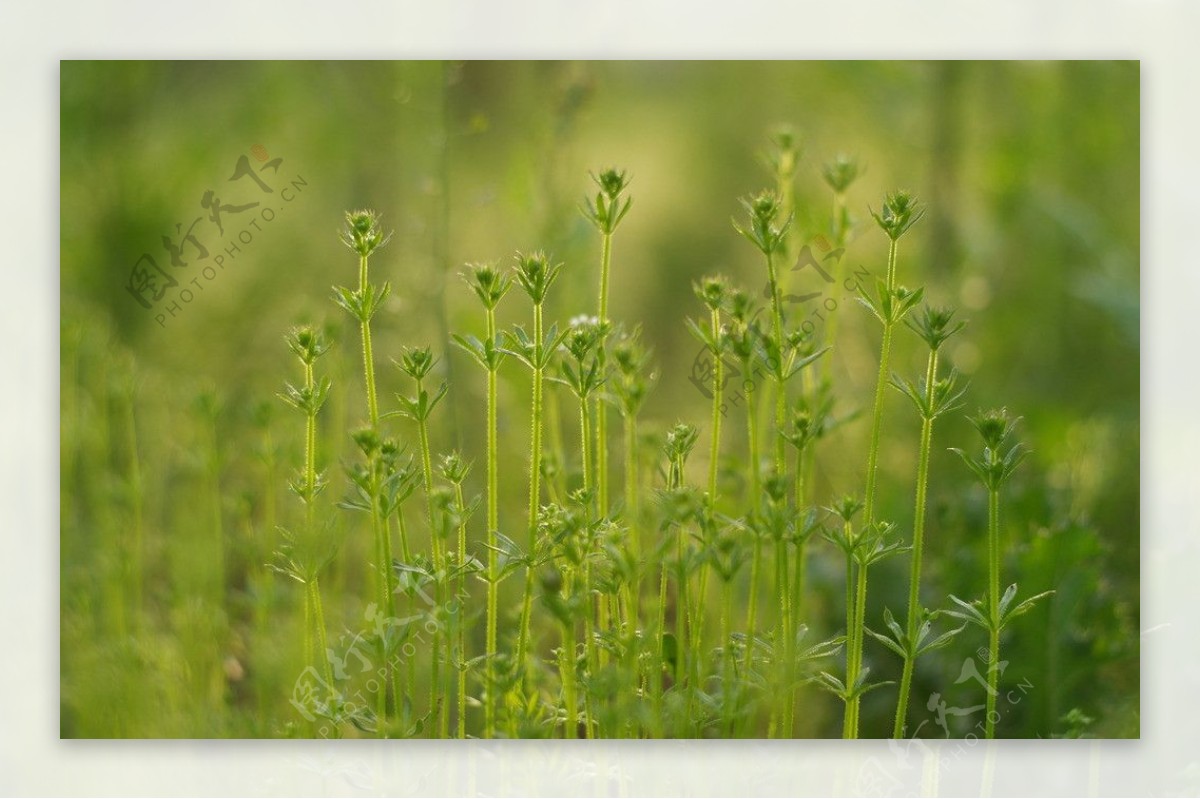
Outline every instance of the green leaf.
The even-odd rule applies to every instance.
[[[954,595],[950,595],[951,600],[962,608],[962,610],[945,610],[945,614],[976,625],[986,630],[991,630],[991,623],[984,615],[979,608],[980,602],[968,603]]]

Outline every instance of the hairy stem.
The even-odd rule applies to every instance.
[[[904,736],[907,707],[915,664],[916,653],[913,649],[920,624],[921,611],[920,594],[924,526],[933,419],[927,415],[923,420],[920,441],[917,475],[908,603],[907,634],[910,650],[904,662],[893,732],[893,737],[898,739]],[[925,382],[927,398],[931,397],[937,368],[938,352],[935,348],[929,352]]]
[[[859,564],[857,570],[857,587],[855,603],[855,616],[853,629],[854,641],[854,651],[852,664],[852,673],[848,675],[848,688],[854,690],[853,686],[857,683],[862,669],[863,646],[865,623],[865,609],[867,589],[867,566]],[[858,738],[860,695],[855,694],[846,705],[846,714],[843,737]]]
[[[641,577],[641,565],[640,561],[642,548],[640,537],[638,507],[638,488],[637,427],[636,413],[629,413],[624,419],[625,447],[625,501],[630,547],[632,553],[637,562],[633,573],[628,612],[631,632],[638,630]]]
[[[564,737],[568,739],[577,738],[578,714],[575,680],[576,648],[574,626],[568,619],[564,618],[561,623],[561,646],[559,655],[560,677],[563,693],[566,716],[564,727]],[[564,578],[565,596],[571,596],[571,577],[568,573]]]
[[[598,670],[598,654],[594,631],[596,611],[595,601],[592,595],[590,545],[583,559],[582,579],[584,619],[585,654],[587,668],[590,675],[596,674]],[[592,437],[588,399],[584,395],[580,400],[580,424],[581,448],[583,463],[583,488],[586,495],[594,488],[593,461],[590,444]],[[586,737],[591,738],[593,733],[590,697],[585,692],[584,704]],[[587,524],[591,525],[593,501],[589,499],[587,518]]]
[[[783,322],[781,299],[773,253],[769,252],[766,257],[772,298],[772,322],[773,334],[780,358],[783,358],[784,349]],[[778,377],[776,399],[776,433],[784,429],[786,410],[786,386],[783,378],[784,366],[781,362],[772,367]],[[774,447],[776,471],[781,475],[785,473],[785,452],[783,438],[776,434],[774,438]]]
[[[846,688],[850,690],[856,677],[855,668],[855,650],[856,636],[854,632],[855,621],[857,617],[855,595],[855,566],[852,553],[847,553],[845,571],[846,643]],[[849,738],[853,737],[850,733],[850,703],[847,698],[845,705],[843,728],[843,738]],[[852,528],[850,523],[847,519],[844,523],[844,531],[848,540],[852,534]]]
[[[540,303],[534,305],[535,366],[533,372],[532,399],[528,526],[529,530],[528,555],[533,558],[537,545],[537,517],[540,498],[540,477],[542,446],[542,417],[543,371],[541,366],[543,354],[542,307]],[[518,666],[523,666],[529,640],[534,584],[534,568],[531,561],[526,573],[516,660]]]
[[[833,247],[835,251],[840,250],[845,246],[847,231],[843,223],[844,219],[845,195],[841,192],[835,192],[833,213],[834,217],[833,231],[834,235]],[[831,313],[824,326],[823,339],[823,345],[831,347],[835,345],[837,334],[837,324],[840,314]],[[840,254],[835,261],[833,266],[834,288],[842,286],[845,258]],[[831,377],[833,358],[822,358],[820,367],[823,381],[829,381]]]
[[[885,390],[887,384],[893,326],[890,322],[885,322],[883,328],[880,361],[875,393],[867,471],[864,517],[864,524],[868,526],[874,521],[874,515],[879,443]],[[889,248],[887,275],[887,291],[892,291],[894,287],[897,243],[893,238]]]
[[[754,539],[749,588],[744,660],[744,670],[748,673],[752,662],[753,642],[756,631],[756,623],[759,575],[761,559],[761,543],[757,533],[753,531]],[[751,488],[751,502],[756,504],[760,499],[760,487],[757,413],[753,401],[748,401],[747,406],[747,429],[749,441]]]
[[[597,402],[596,413],[596,467],[597,497],[599,512],[602,518],[609,513],[608,470],[607,404],[601,399]],[[601,323],[608,321],[608,288],[611,257],[612,232],[606,232],[602,238],[601,271],[599,298],[599,319]],[[602,337],[599,344],[598,354],[602,372],[606,366],[606,337]]]
[[[708,500],[711,508],[715,508],[717,497],[717,481],[718,477],[723,383],[724,383],[723,364],[720,349],[714,353],[715,362],[713,375],[712,436],[710,454],[708,490]],[[714,342],[719,342],[720,322],[719,310],[715,308],[711,312],[711,331]]]
[[[996,701],[999,672],[999,608],[1000,590],[999,493],[997,488],[989,489],[989,522],[988,526],[989,568],[989,616],[992,622],[989,634],[989,649],[987,711],[985,733],[987,739],[993,739],[995,735]]]
[[[466,598],[466,572],[464,566],[466,562],[466,545],[467,537],[463,490],[460,482],[455,484],[455,502],[460,515],[458,527],[458,560],[459,570],[456,607],[457,613],[458,650],[457,659],[459,663],[458,669],[457,714],[457,728],[458,738],[466,740],[466,731],[467,670],[464,664],[468,661],[465,610],[461,604]]]
[[[369,419],[372,427],[377,427],[378,421],[378,412],[370,326],[369,321],[362,321],[360,325],[364,366],[364,373],[368,405]],[[365,254],[360,256],[359,287],[360,295],[365,296],[368,284],[368,258]]]
[[[427,418],[423,417],[417,420],[424,492],[426,497],[427,524],[430,532],[436,595],[438,607],[433,609],[435,616],[440,609],[444,596],[443,580],[446,573],[446,558],[434,507],[434,498],[432,457]],[[439,731],[446,727],[448,720],[446,704],[441,699],[442,688],[440,667],[442,658],[442,625],[436,622],[432,635],[431,664],[430,709],[436,712],[436,723]],[[417,379],[418,397],[423,390],[423,381]],[[390,552],[390,543],[385,543],[384,552]]]
[[[497,652],[498,596],[496,536],[498,529],[498,461],[497,438],[497,378],[495,369],[489,367],[487,373],[487,509],[488,585],[486,635],[485,738],[495,737],[496,707],[495,684],[495,659]],[[496,330],[494,309],[489,307],[487,311],[487,334],[489,342],[495,342]]]

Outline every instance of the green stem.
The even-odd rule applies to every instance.
[[[752,502],[757,503],[760,496],[760,461],[758,435],[757,412],[755,404],[755,397],[748,395],[746,405],[747,417],[748,452],[750,480],[750,496]],[[750,374],[751,362],[748,360],[743,362],[743,374]],[[750,395],[755,389],[749,387],[751,381],[747,381],[746,386]]]
[[[777,383],[776,406],[776,434],[773,438],[776,468],[777,472],[782,475],[785,470],[784,458],[785,458],[784,442],[778,431],[784,430],[786,410],[786,387],[783,379],[784,365],[782,363],[774,365],[775,374],[780,378]],[[780,357],[783,357],[784,349],[783,320],[780,291],[775,266],[773,253],[769,252],[766,257],[772,298],[772,320],[773,334]]]
[[[753,552],[749,588],[744,663],[744,670],[748,675],[751,665],[756,624],[758,585],[761,556],[761,543],[755,531],[753,545]],[[757,504],[760,499],[760,487],[757,414],[753,401],[747,401],[747,421],[749,444],[751,483],[751,502]]]
[[[444,596],[443,580],[446,573],[446,558],[435,511],[434,500],[432,457],[427,418],[421,417],[418,421],[419,444],[421,453],[423,484],[426,501],[427,522],[430,532],[437,606],[434,610],[435,617],[441,608]],[[435,721],[439,732],[448,732],[448,720],[446,704],[441,696],[442,625],[435,619],[431,650],[430,711],[436,713]],[[418,397],[423,389],[422,380],[416,380]],[[390,552],[390,542],[384,546],[385,552]]]
[[[584,619],[585,657],[589,675],[595,675],[598,670],[598,653],[595,641],[594,631],[596,608],[591,585],[591,549],[590,543],[583,559],[582,579]],[[587,396],[581,396],[580,401],[580,429],[583,466],[583,489],[585,494],[589,493],[594,485],[593,463],[591,449],[592,432],[590,422],[589,404]],[[590,696],[585,693],[584,705],[586,737],[591,738],[593,733]],[[591,526],[593,501],[589,500],[586,523]]]
[[[540,473],[542,449],[542,415],[543,371],[541,365],[543,357],[542,307],[540,303],[534,305],[535,366],[533,372],[532,397],[528,525],[529,529],[528,555],[533,558],[537,545],[537,517],[540,498]],[[519,667],[524,665],[530,631],[534,585],[534,568],[531,561],[526,573],[516,660]]]
[[[467,670],[464,664],[468,662],[465,611],[462,605],[466,597],[466,573],[463,566],[466,562],[466,542],[467,538],[465,517],[461,515],[465,506],[461,482],[455,484],[455,500],[460,516],[458,528],[458,559],[459,563],[458,594],[456,605],[456,618],[458,637],[458,656],[457,728],[458,738],[466,740],[466,725]]]
[[[378,429],[378,411],[370,323],[369,319],[363,318],[360,322],[360,327],[366,392],[369,418],[372,428]],[[375,484],[373,501],[375,505],[372,509],[372,524],[376,545],[376,557],[381,575],[378,579],[378,590],[384,595],[381,607],[386,609],[388,605],[388,591],[390,567],[390,560],[385,560],[387,553],[384,544],[387,539],[386,532],[381,531],[378,510],[378,475],[373,478]],[[381,686],[377,703],[378,729],[386,735],[386,687]],[[360,253],[359,292],[364,299],[368,288],[368,256]],[[315,426],[310,433],[310,445],[315,447]],[[371,468],[376,469],[378,464],[373,462]],[[310,493],[312,475],[310,471]],[[312,499],[310,495],[310,509]]]
[[[852,554],[847,553],[845,570],[846,642],[846,688],[851,689],[855,676],[855,647],[856,637],[854,633],[854,625],[857,618],[855,596],[855,566]],[[845,703],[843,730],[843,738],[850,738],[850,703],[848,698]],[[844,521],[844,531],[848,541],[852,534],[852,528],[849,521]]]
[[[904,735],[907,707],[915,664],[916,653],[913,649],[920,623],[921,610],[920,599],[920,585],[922,565],[923,539],[933,419],[926,415],[923,419],[920,441],[917,475],[908,605],[907,634],[910,650],[905,658],[893,731],[893,737],[900,740]],[[928,356],[925,387],[927,400],[931,398],[937,367],[938,354],[935,348]]]
[[[560,678],[562,685],[566,715],[564,730],[564,737],[568,739],[577,738],[578,712],[575,685],[575,640],[574,625],[565,618],[561,623]],[[568,574],[564,574],[564,596],[570,596],[572,577]]]
[[[303,660],[310,665],[319,666],[320,662],[316,657],[314,638],[315,626],[313,622],[312,596],[310,586],[305,582],[304,603]]]
[[[311,593],[314,621],[316,628],[317,638],[316,642],[320,653],[319,659],[323,665],[324,675],[327,684],[332,686],[334,682],[331,665],[328,655],[328,649],[325,622],[319,584],[319,577],[314,575],[308,585]]]
[[[372,462],[371,467],[374,472],[371,479],[371,488],[373,499],[373,506],[371,512],[371,528],[375,546],[375,552],[378,569],[376,578],[380,613],[389,613],[389,589],[391,584],[388,552],[387,535],[381,528],[381,520],[378,512],[379,492],[379,479],[377,471],[378,462]],[[386,711],[387,681],[382,679],[379,685],[376,704],[377,720],[377,732],[382,737],[388,737]],[[385,643],[380,641],[380,655],[386,657]]]
[[[597,497],[599,513],[602,517],[609,514],[608,472],[607,405],[602,398],[597,402],[596,413],[597,418],[596,431],[596,467]],[[599,297],[599,319],[601,323],[608,321],[608,289],[611,255],[612,232],[606,232],[602,238],[601,273]],[[598,352],[602,373],[606,366],[606,337],[602,337],[600,342]]]
[[[369,417],[372,427],[377,427],[378,421],[378,411],[372,350],[371,334],[369,321],[361,321],[361,334],[365,380],[368,404]],[[368,284],[368,258],[365,254],[360,256],[359,290],[364,297]]]
[[[732,738],[734,733],[734,719],[735,715],[734,698],[735,694],[734,661],[732,642],[732,628],[734,608],[733,574],[723,581],[722,632],[723,673],[722,680],[722,702],[724,709],[726,728],[725,738]]]
[[[1000,590],[999,493],[998,489],[989,489],[989,532],[988,536],[989,552],[989,616],[991,620],[989,639],[988,686],[986,725],[986,739],[993,739],[995,735],[996,701],[999,671],[999,606]]]
[[[664,672],[666,667],[665,648],[667,588],[669,576],[669,571],[666,558],[662,558],[659,565],[660,575],[657,609],[656,627],[657,645],[656,649],[657,659],[654,674],[652,675],[651,686],[654,699],[654,717],[657,725],[661,730],[662,714],[662,703]]]
[[[611,257],[612,232],[605,232],[602,236],[601,271],[599,293],[599,318],[602,323],[607,320],[608,287]]]
[[[431,538],[431,544],[435,568],[441,568],[442,564],[441,540],[437,530],[434,496],[432,454],[427,420],[422,418],[418,420],[418,431],[422,470],[423,487],[426,500],[427,522]],[[422,389],[422,381],[417,380],[418,397]]]
[[[803,585],[805,573],[805,544],[802,539],[796,546],[796,564],[794,575],[791,604],[793,619],[799,620],[801,616],[803,592]],[[805,507],[804,497],[805,491],[805,479],[806,467],[805,462],[806,450],[802,449],[797,451],[797,458],[795,484],[795,499],[798,525],[802,523],[802,518]]]
[[[786,697],[789,691],[788,658],[789,654],[787,641],[791,634],[789,581],[788,576],[788,557],[786,540],[782,536],[776,539],[774,548],[775,564],[776,590],[780,603],[780,612],[774,646],[777,674],[782,684],[782,696]],[[786,720],[787,701],[772,703],[772,708],[769,737],[776,737],[781,723],[780,712]],[[779,660],[783,660],[783,667],[779,666]]]
[[[552,479],[547,481],[546,489],[551,502],[562,503],[567,494],[566,479],[567,474],[562,417],[559,394],[553,390],[543,396],[545,423],[548,433],[547,444],[557,467]]]
[[[784,644],[786,663],[785,674],[787,678],[786,707],[783,729],[785,738],[794,735],[796,694],[795,677],[795,650],[797,629],[802,610],[803,589],[806,570],[806,540],[801,537],[796,540],[795,568],[793,569],[789,620],[790,624]],[[797,453],[795,485],[795,499],[798,524],[803,524],[805,460],[806,450],[801,448]]]
[[[486,645],[485,738],[495,737],[496,707],[495,684],[495,658],[497,653],[498,592],[497,571],[498,560],[496,551],[498,524],[498,462],[497,439],[497,384],[495,368],[489,368],[487,375],[487,511],[488,583]],[[494,342],[496,335],[494,309],[489,307],[487,311],[487,334],[489,342]]]
[[[875,394],[867,472],[864,518],[864,524],[868,526],[874,522],[874,515],[878,454],[885,389],[887,382],[893,328],[891,322],[885,322],[883,326],[880,361]],[[894,287],[897,241],[892,239],[889,249],[887,273],[887,291],[892,291]]]
[[[717,498],[717,485],[720,442],[722,394],[724,381],[722,355],[719,349],[713,353],[715,360],[713,382],[712,427],[712,437],[710,454],[708,490],[710,507],[715,509]],[[715,308],[711,311],[711,331],[714,342],[719,342],[720,328],[719,310]]]
[[[863,646],[865,623],[865,608],[867,588],[867,567],[860,564],[857,569],[857,595],[855,601],[855,619],[853,633],[855,637],[853,675],[848,677],[848,688],[857,683],[862,669]],[[844,731],[844,737],[858,738],[860,696],[855,694],[847,704]]]
[[[413,656],[405,656],[406,697],[409,703],[406,713],[404,702],[398,694],[396,698],[397,716],[403,716],[406,726],[411,725],[411,717],[415,710],[417,690],[416,685],[416,660],[414,651]],[[402,514],[398,514],[399,529],[402,542],[407,540],[406,525]],[[413,603],[410,595],[409,607],[409,617],[413,616]],[[404,648],[402,643],[401,648],[402,657],[404,654]],[[406,636],[411,627],[412,621],[406,631]]]
[[[785,642],[787,654],[788,696],[784,728],[786,732],[785,737],[789,737],[794,733],[796,694],[797,690],[795,682],[796,639],[801,611],[801,601],[805,581],[806,565],[806,543],[802,541],[796,545],[795,562],[792,577],[793,578],[791,614],[792,625]]]
[[[624,421],[625,443],[625,502],[629,535],[630,549],[636,561],[630,591],[630,603],[628,611],[631,632],[638,630],[641,581],[641,565],[640,561],[642,548],[640,537],[638,506],[638,487],[639,481],[637,451],[637,421],[635,412],[626,416]]]
[[[844,193],[835,192],[834,199],[834,236],[833,249],[837,250],[844,247],[847,232],[842,223],[844,214],[845,198]],[[834,346],[837,333],[837,322],[839,314],[831,312],[824,326],[823,341],[824,346]],[[838,257],[834,264],[833,273],[835,290],[841,290],[844,272],[845,257]],[[822,358],[820,364],[822,378],[826,381],[830,380],[833,358]]]
[[[690,652],[689,635],[694,633],[693,621],[690,617],[692,613],[688,597],[688,579],[685,564],[685,530],[681,523],[676,530],[676,552],[678,573],[676,580],[676,636],[678,644],[677,650],[676,677],[677,683],[683,685],[690,669]],[[689,698],[693,692],[694,686],[689,686]]]

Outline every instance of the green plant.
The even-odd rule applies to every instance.
[[[866,504],[854,497],[846,497],[827,511],[841,519],[841,524],[824,532],[827,539],[843,552],[846,562],[846,637],[847,641],[846,678],[843,682],[827,673],[822,673],[824,684],[844,701],[843,738],[851,739],[859,737],[859,701],[864,694],[890,682],[868,683],[869,668],[863,667],[863,646],[866,629],[865,618],[869,567],[886,558],[907,550],[895,537],[895,525],[887,522],[864,523],[855,528],[853,520]]]
[[[1028,452],[1020,442],[1008,446],[1008,441],[1017,423],[1004,408],[981,413],[970,420],[982,439],[984,447],[981,457],[972,456],[959,449],[953,449],[986,488],[988,496],[988,588],[985,613],[982,602],[968,603],[952,595],[951,600],[960,607],[948,614],[982,628],[988,632],[988,674],[985,733],[988,739],[994,738],[1000,664],[1000,636],[1005,627],[1015,618],[1031,610],[1041,598],[1051,595],[1053,591],[1042,592],[1013,606],[1018,585],[1012,584],[1000,595],[1000,489],[1011,477]]]
[[[608,307],[608,293],[613,234],[631,207],[632,198],[622,196],[630,181],[625,172],[610,168],[592,177],[598,188],[594,201],[586,198],[583,212],[601,234],[602,242],[598,306],[598,318],[601,323],[609,324]],[[596,408],[596,471],[598,508],[601,515],[607,515],[609,511],[608,492],[608,464],[607,407],[602,401]],[[606,371],[606,337],[599,342],[598,356],[601,372]]]
[[[326,629],[320,586],[320,573],[333,561],[337,547],[327,542],[328,529],[317,529],[315,503],[318,495],[326,485],[324,474],[317,469],[316,435],[316,419],[329,394],[331,383],[328,377],[314,378],[314,364],[330,348],[322,334],[309,326],[293,329],[286,339],[287,344],[303,365],[304,381],[300,387],[286,382],[284,392],[279,395],[287,404],[305,415],[304,462],[300,473],[288,486],[303,504],[304,516],[302,531],[299,536],[287,530],[283,530],[283,544],[274,554],[271,569],[305,586],[304,607],[305,661],[319,663],[327,684],[334,683],[328,652]],[[342,708],[325,706],[321,713],[335,722],[342,719]]]
[[[457,734],[460,739],[466,739],[467,678],[470,662],[467,641],[466,609],[460,605],[467,599],[466,577],[477,568],[467,552],[467,521],[477,506],[477,500],[468,505],[464,499],[463,485],[470,472],[470,464],[464,461],[459,453],[453,452],[443,456],[440,466],[441,476],[453,486],[454,496],[453,514],[457,529],[457,549],[453,570],[457,575],[457,595],[455,607],[455,618],[457,630],[457,650],[455,658],[458,672],[457,697]]]
[[[777,194],[765,191],[741,202],[750,218],[745,228],[734,222],[735,229],[756,247],[765,258],[768,274],[768,285],[771,301],[770,307],[771,321],[770,334],[760,335],[760,343],[765,345],[764,362],[776,382],[776,428],[783,429],[786,405],[785,376],[790,376],[788,366],[784,358],[785,342],[781,292],[777,275],[776,254],[785,248],[787,234],[795,214],[791,212],[781,220],[781,204]],[[774,442],[776,471],[783,472],[783,441],[776,438]]]
[[[963,391],[956,389],[956,372],[943,379],[938,379],[938,359],[941,346],[963,327],[964,323],[953,323],[953,309],[925,307],[917,320],[906,319],[906,324],[924,340],[929,349],[924,380],[916,384],[895,376],[891,384],[910,399],[922,420],[918,458],[907,620],[903,636],[897,636],[894,642],[904,661],[893,733],[896,738],[903,737],[910,689],[916,659],[921,652],[948,644],[949,637],[940,637],[924,645],[920,635],[930,616],[920,603],[920,590],[929,465],[934,420],[958,407]]]
[[[429,417],[446,394],[447,384],[443,381],[432,394],[425,387],[425,380],[435,366],[436,360],[430,348],[405,348],[396,366],[415,382],[416,393],[412,396],[396,395],[400,407],[395,413],[417,424],[422,480],[427,507],[427,522],[431,535],[433,577],[439,606],[445,603],[446,578],[450,570],[445,543],[439,529],[440,516],[435,510],[434,474],[429,433]],[[441,626],[437,625],[433,634],[431,661],[430,708],[437,707],[437,727],[444,737],[447,731],[448,717],[446,703],[439,699],[442,688],[440,680],[440,665],[442,661],[442,647]],[[385,546],[384,555],[390,565],[390,543]],[[385,541],[390,541],[390,533],[384,527]],[[389,594],[395,591],[389,580]],[[389,609],[394,611],[394,602],[389,602]]]
[[[532,553],[537,549],[538,511],[540,500],[540,479],[542,471],[543,393],[545,373],[567,332],[559,333],[557,326],[553,323],[548,331],[544,330],[543,309],[549,290],[557,278],[563,266],[551,262],[545,254],[539,252],[528,256],[518,254],[513,279],[525,291],[533,306],[533,329],[531,338],[519,325],[508,337],[507,351],[532,370],[531,427],[528,528],[529,532],[528,552]],[[518,664],[524,664],[528,644],[534,586],[534,567],[531,563],[527,568],[516,657]]]
[[[473,336],[453,336],[456,343],[470,354],[485,371],[487,378],[487,536],[488,555],[487,574],[488,588],[486,648],[485,737],[494,737],[496,724],[495,663],[497,652],[497,625],[499,605],[499,581],[497,556],[498,506],[497,373],[505,355],[496,327],[495,310],[500,301],[511,287],[511,279],[490,265],[480,264],[470,267],[464,278],[484,307],[486,323],[486,338],[482,341]]]
[[[927,307],[910,319],[924,292],[897,286],[897,244],[922,214],[907,193],[889,194],[875,221],[889,239],[886,277],[859,298],[882,324],[879,371],[869,431],[865,492],[826,509],[837,522],[825,528],[813,502],[815,453],[836,426],[833,384],[806,379],[790,393],[791,380],[830,351],[832,339],[787,329],[777,265],[786,256],[793,209],[794,142],[779,142],[778,188],[744,201],[750,221],[735,228],[765,256],[770,300],[762,319],[750,296],[722,277],[704,278],[693,287],[707,314],[686,323],[712,367],[702,376],[711,393],[708,457],[700,487],[691,485],[685,469],[702,431],[679,422],[659,438],[663,466],[655,503],[646,504],[641,477],[639,415],[654,377],[639,334],[607,318],[612,233],[629,208],[624,174],[612,170],[595,179],[601,190],[584,211],[602,235],[600,315],[575,315],[565,326],[546,318],[546,301],[563,267],[542,253],[518,254],[510,273],[487,264],[469,265],[464,278],[484,310],[484,337],[450,336],[486,373],[485,565],[468,555],[469,520],[480,502],[467,492],[470,469],[456,452],[434,463],[430,418],[451,387],[431,381],[439,365],[431,347],[404,347],[394,361],[415,387],[392,411],[380,415],[375,397],[370,321],[388,287],[375,288],[366,277],[367,256],[386,241],[372,212],[350,213],[344,239],[360,256],[360,288],[338,290],[338,301],[360,320],[369,424],[351,435],[364,459],[346,469],[353,491],[340,505],[369,513],[375,543],[378,606],[394,620],[397,596],[407,596],[413,620],[381,631],[372,639],[385,667],[372,714],[332,702],[323,711],[341,730],[347,723],[380,734],[450,736],[452,714],[457,738],[472,735],[470,678],[480,664],[482,737],[553,733],[569,737],[795,734],[797,701],[809,680],[834,693],[843,702],[842,736],[860,737],[860,698],[891,680],[869,680],[868,636],[901,657],[903,665],[893,733],[901,736],[917,657],[950,644],[962,628],[934,635],[937,612],[921,605],[923,551],[934,421],[959,405],[956,373],[939,375],[940,349],[962,327],[948,310]],[[876,514],[884,393],[896,326],[903,321],[927,344],[926,373],[914,383],[892,375],[890,383],[913,403],[921,419],[912,546]],[[522,544],[500,532],[499,375],[509,356],[530,369],[528,492]],[[806,578],[812,534],[820,529],[842,554],[845,577],[845,634],[814,644],[805,642],[814,611]],[[885,607],[881,632],[867,626],[871,566],[911,549],[907,619],[902,627]],[[277,560],[306,586],[309,640],[324,636],[317,574],[330,560],[296,558],[291,543]],[[605,408],[611,402],[623,417],[624,488],[622,502],[607,499]],[[728,367],[744,376],[735,399],[746,413],[744,462],[722,448]],[[825,172],[835,196],[834,238],[842,246],[850,221],[843,194],[859,170],[841,160]],[[518,626],[510,643],[499,642],[500,583],[522,570]],[[531,300],[533,326],[497,330],[497,306],[514,283]],[[487,584],[482,653],[471,656],[467,580],[473,574]],[[428,709],[419,717],[413,704],[420,676],[414,658],[406,657],[402,679],[397,653],[421,641],[428,630]],[[557,694],[532,642],[542,618],[557,628]],[[566,387],[576,406],[578,437],[568,444],[545,381]],[[421,485],[430,553],[410,538],[402,505]],[[990,594],[996,613],[962,602],[947,615],[999,628],[1011,601]],[[415,425],[415,458],[379,429],[380,423],[398,415]],[[768,377],[775,412],[764,462],[759,377]],[[810,669],[845,646],[845,675]],[[641,597],[641,575],[657,572],[657,596]],[[718,615],[709,613],[709,575],[719,580]],[[1009,433],[991,421],[976,424],[999,442]],[[989,475],[992,443],[972,468]],[[723,479],[723,467],[740,467],[745,480]],[[308,364],[311,393],[328,393],[328,381],[315,383]],[[390,552],[393,529],[400,535],[400,559]],[[315,412],[306,425],[306,442],[315,440]],[[295,389],[294,405],[307,408],[304,389]]]
[[[874,398],[866,479],[864,522],[869,525],[874,521],[878,456],[885,389],[888,382],[893,330],[921,300],[923,289],[912,291],[896,284],[898,241],[923,215],[914,198],[906,192],[900,191],[885,197],[882,214],[871,214],[889,239],[889,247],[885,280],[876,280],[876,293],[873,298],[863,288],[859,299],[882,324],[882,334],[879,367]]]

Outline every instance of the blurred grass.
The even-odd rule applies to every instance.
[[[967,408],[1003,403],[1023,418],[1034,459],[1015,482],[1008,522],[1015,549],[1009,571],[1031,586],[1060,585],[1059,593],[1004,650],[1035,685],[1012,734],[1065,733],[1064,714],[1077,707],[1095,720],[1092,735],[1137,736],[1139,540],[1139,75],[1137,63],[685,63],[63,62],[61,83],[62,533],[62,731],[64,736],[285,735],[300,621],[285,591],[260,573],[275,534],[263,524],[299,454],[293,419],[257,412],[291,375],[281,333],[300,320],[342,327],[330,364],[336,388],[321,425],[333,473],[346,447],[341,432],[360,418],[355,340],[329,300],[331,285],[353,282],[355,264],[334,235],[345,208],[378,208],[396,237],[373,267],[396,288],[376,324],[382,398],[403,385],[384,359],[405,344],[431,344],[449,360],[452,415],[440,418],[437,439],[482,463],[482,383],[445,343],[445,328],[478,332],[467,293],[455,275],[467,261],[507,259],[515,249],[546,248],[567,264],[548,316],[562,318],[593,307],[598,257],[595,237],[574,206],[590,187],[586,172],[616,164],[632,173],[634,205],[613,253],[612,316],[642,325],[662,374],[644,415],[661,425],[706,419],[706,401],[687,380],[696,351],[681,318],[699,311],[689,287],[698,276],[720,270],[754,291],[764,283],[759,262],[729,226],[739,197],[772,182],[757,157],[775,124],[790,123],[802,134],[805,156],[797,175],[797,223],[807,240],[827,230],[830,204],[818,167],[838,153],[856,154],[867,167],[848,199],[860,223],[887,189],[910,188],[930,207],[901,254],[901,283],[926,285],[930,299],[959,305],[971,324],[948,358],[972,379]],[[131,266],[146,251],[182,282],[197,276],[202,260],[176,271],[159,242],[204,212],[199,198],[212,188],[227,202],[268,201],[250,183],[226,180],[254,144],[283,161],[268,183],[307,182],[289,204],[270,197],[278,215],[162,326],[125,289]],[[929,580],[945,591],[972,596],[983,553],[976,541],[987,509],[943,447],[966,440],[967,426],[955,418],[939,428],[931,472]],[[849,297],[840,297],[842,341],[833,368],[843,397],[862,402],[874,377],[875,332]],[[889,410],[881,503],[900,519],[910,512],[916,420]],[[862,424],[839,429],[818,458],[820,496],[844,492],[859,480]],[[129,607],[134,451],[143,473],[144,595],[140,609]],[[894,562],[875,579],[868,619],[904,605],[902,565]],[[368,556],[361,537],[348,536],[330,596],[351,594]],[[881,272],[887,247],[865,223],[848,250],[847,265]],[[196,227],[214,257],[246,226],[228,213],[224,241],[206,219]],[[918,670],[915,698],[940,690],[950,664],[933,659]],[[524,414],[501,416],[501,439],[524,451]],[[330,609],[331,629],[358,622],[358,601],[349,595]],[[881,690],[864,703],[864,726],[889,717],[892,698]],[[814,590],[838,599],[838,569],[814,563]],[[513,370],[501,377],[502,404],[523,401],[527,379]],[[215,453],[197,398],[207,391],[217,398]],[[893,365],[906,374],[921,368],[918,348],[904,346]],[[225,532],[223,575],[210,528],[215,511]],[[501,513],[519,514],[524,498],[516,489],[505,497]],[[517,302],[501,306],[501,324],[521,320]],[[828,734],[837,714],[829,713],[810,733]],[[254,609],[265,607],[271,624],[255,627]]]

